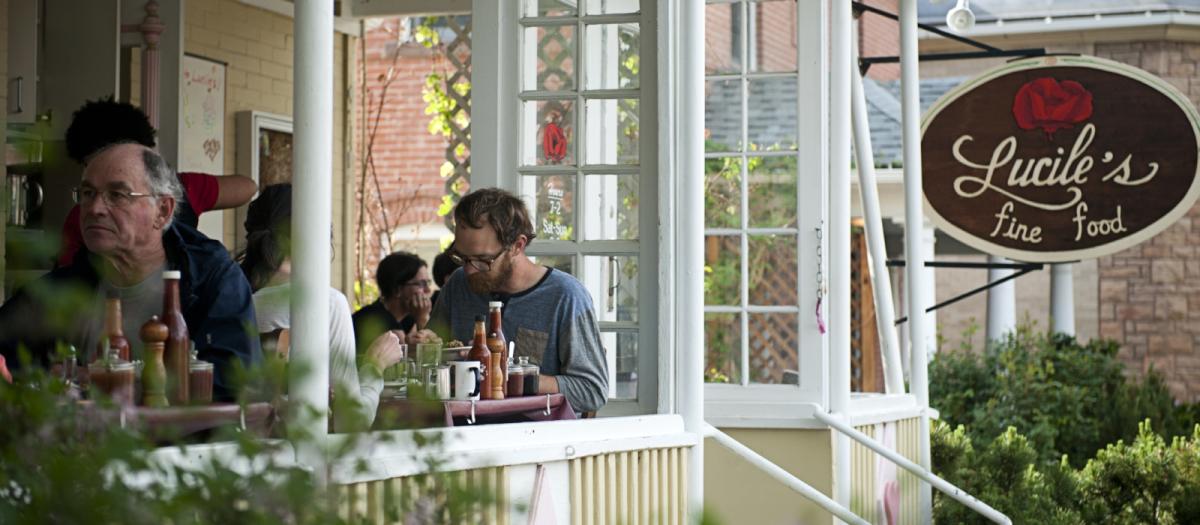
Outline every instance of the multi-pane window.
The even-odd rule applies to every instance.
[[[639,228],[644,213],[653,212],[655,185],[642,163],[654,164],[655,157],[643,147],[644,132],[653,135],[653,126],[643,126],[640,109],[649,95],[640,72],[644,37],[639,0],[524,0],[520,19],[519,74],[520,121],[518,190],[530,207],[537,237],[528,252],[540,263],[573,274],[589,289],[595,304],[609,365],[611,398],[633,400],[649,396],[653,381],[641,384],[643,392],[639,395],[639,374],[652,373],[653,354],[646,351],[655,341],[655,311],[643,307],[654,302],[656,261],[646,255]],[[649,211],[639,204],[648,198]]]
[[[813,315],[812,308],[800,308],[799,256],[800,234],[798,207],[804,188],[798,185],[799,87],[796,35],[797,5],[794,0],[710,2],[706,9],[705,160],[705,295],[706,381],[714,383],[798,383],[801,315]]]

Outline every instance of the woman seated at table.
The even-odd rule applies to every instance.
[[[239,257],[242,269],[251,285],[259,333],[267,333],[290,328],[290,265],[292,189],[290,184],[276,184],[263,189],[258,198],[250,203],[244,225],[247,233],[247,248]],[[348,301],[342,293],[330,286],[329,291],[330,325],[329,330],[330,360],[329,379],[334,391],[335,404],[340,407],[354,407],[350,412],[334,410],[334,430],[340,432],[369,429],[374,420],[383,386],[382,371],[403,358],[399,337],[391,332],[384,333],[374,339],[363,357],[362,365],[356,368],[356,348]]]

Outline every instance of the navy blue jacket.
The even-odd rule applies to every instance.
[[[199,358],[214,364],[214,400],[231,401],[237,396],[232,384],[234,363],[239,361],[247,368],[261,364],[262,355],[257,334],[251,289],[242,272],[230,257],[222,244],[177,221],[173,221],[162,237],[170,268],[181,270],[180,292],[181,306],[191,339],[199,352]],[[45,366],[51,361],[55,340],[73,332],[70,327],[99,288],[99,276],[92,262],[94,256],[84,248],[79,251],[71,265],[56,269],[23,287],[0,308],[0,349],[10,366],[18,366],[17,349],[22,342],[29,350],[35,363]],[[67,341],[78,346],[79,341]]]

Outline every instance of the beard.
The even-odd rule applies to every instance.
[[[499,291],[512,277],[514,265],[511,257],[506,256],[501,259],[487,272],[478,272],[467,276],[469,289],[474,293],[480,295],[485,295]]]

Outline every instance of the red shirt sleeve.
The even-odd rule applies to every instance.
[[[62,231],[62,241],[58,261],[60,267],[69,265],[78,251],[83,247],[83,241],[80,220],[80,209],[78,205],[74,205],[70,210],[64,223]]]
[[[216,204],[219,194],[219,182],[217,177],[209,174],[189,172],[180,172],[178,176],[187,195],[188,201],[197,216],[212,209]]]

